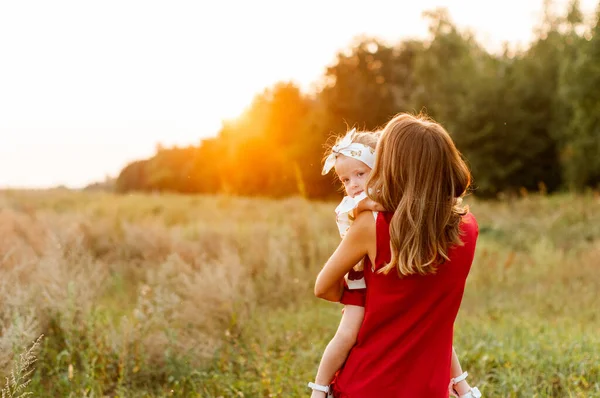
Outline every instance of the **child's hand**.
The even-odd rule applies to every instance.
[[[364,211],[385,211],[385,210],[382,205],[378,203],[367,197],[359,202],[354,212],[356,217],[359,213],[360,213]]]

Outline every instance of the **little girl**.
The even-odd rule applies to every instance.
[[[336,221],[342,240],[354,219],[357,212],[366,209],[364,199],[368,197],[364,191],[366,182],[375,162],[375,149],[381,132],[357,132],[353,129],[334,145],[326,159],[322,174],[327,174],[333,168],[344,188],[346,195],[335,210],[336,216]],[[313,389],[312,398],[324,398],[329,391],[329,386],[335,374],[343,365],[351,349],[356,342],[358,334],[364,315],[364,303],[366,292],[366,285],[363,275],[362,260],[345,276],[346,290],[340,301],[344,306],[342,318],[335,335],[326,347],[317,372],[315,383],[309,383],[309,387]],[[454,378],[450,380],[449,393],[454,394],[464,398],[481,396],[477,388],[471,388],[465,379],[468,373],[462,371],[456,353],[453,348],[451,374]]]

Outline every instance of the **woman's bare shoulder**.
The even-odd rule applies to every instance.
[[[352,225],[350,229],[354,229],[354,233],[363,235],[368,236],[374,236],[376,228],[376,219],[371,211],[364,211],[359,213],[356,219]]]

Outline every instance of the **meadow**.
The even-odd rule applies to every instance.
[[[0,372],[3,398],[30,392],[37,397],[308,397],[307,382],[313,379],[323,348],[336,330],[341,306],[314,298],[312,291],[315,275],[339,242],[333,216],[334,202],[318,202],[295,198],[280,200],[239,198],[224,196],[151,195],[49,190],[45,191],[0,191]],[[581,196],[529,194],[497,201],[483,201],[470,196],[467,200],[481,227],[475,259],[455,328],[455,345],[471,384],[479,387],[485,397],[600,397],[600,196],[590,193]]]

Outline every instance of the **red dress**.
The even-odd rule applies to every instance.
[[[470,213],[463,217],[461,224],[461,239],[465,245],[451,248],[448,253],[450,261],[440,265],[436,274],[424,276],[415,275],[399,278],[394,270],[385,275],[372,272],[370,261],[366,260],[364,269],[366,285],[365,314],[355,345],[350,352],[346,362],[333,381],[333,395],[338,398],[382,398],[411,397],[447,398],[450,375],[454,322],[462,300],[466,279],[472,264],[479,227],[474,217]],[[392,213],[379,213],[376,222],[377,247],[375,271],[391,260],[389,228]],[[345,304],[357,304],[357,294],[345,291],[341,301]]]

